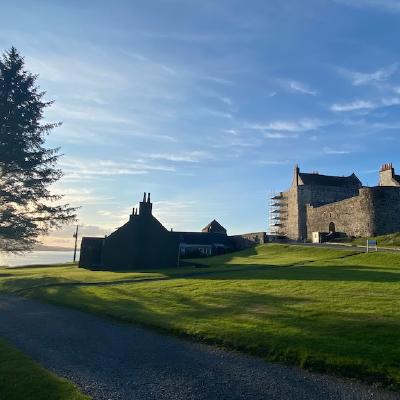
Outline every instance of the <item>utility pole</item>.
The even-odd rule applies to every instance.
[[[78,230],[79,226],[77,224],[76,229],[76,230],[74,234],[73,235],[73,236],[75,239],[74,252],[73,261],[75,264],[76,260],[77,245],[78,235]]]

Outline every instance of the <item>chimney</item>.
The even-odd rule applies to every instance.
[[[381,166],[379,173],[380,177],[379,184],[379,186],[397,186],[397,182],[394,178],[395,172],[392,163],[386,163]]]
[[[152,204],[150,198],[150,193],[148,193],[147,199],[146,196],[146,191],[144,194],[143,201],[139,203],[139,215],[142,216],[151,216],[152,214]]]

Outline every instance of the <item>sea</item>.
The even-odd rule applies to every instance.
[[[73,251],[32,251],[32,252],[21,254],[12,254],[0,252],[0,266],[4,266],[13,267],[29,265],[44,265],[60,263],[64,263],[73,262]],[[77,260],[79,260],[79,252],[78,250],[76,257]]]

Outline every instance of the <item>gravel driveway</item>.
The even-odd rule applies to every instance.
[[[82,391],[97,399],[126,399],[145,400],[158,399],[206,400],[261,399],[307,400],[318,399],[400,399],[400,394],[383,391],[346,380],[306,372],[299,369],[266,362],[260,359],[165,335],[145,329],[117,323],[81,312],[14,296],[1,296],[0,301],[0,335],[47,368],[76,383]]]

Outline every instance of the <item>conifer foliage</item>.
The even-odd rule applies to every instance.
[[[45,109],[53,103],[47,102],[43,99],[45,92],[41,91],[37,85],[37,76],[25,70],[23,58],[13,46],[9,51],[5,52],[0,59],[0,250],[7,251],[24,251],[32,249],[41,235],[45,235],[49,230],[74,221],[76,217],[75,213],[76,209],[71,207],[67,204],[59,204],[61,197],[50,192],[50,186],[62,177],[62,171],[55,166],[60,155],[58,148],[49,149],[45,147],[45,138],[59,123],[43,123]]]

